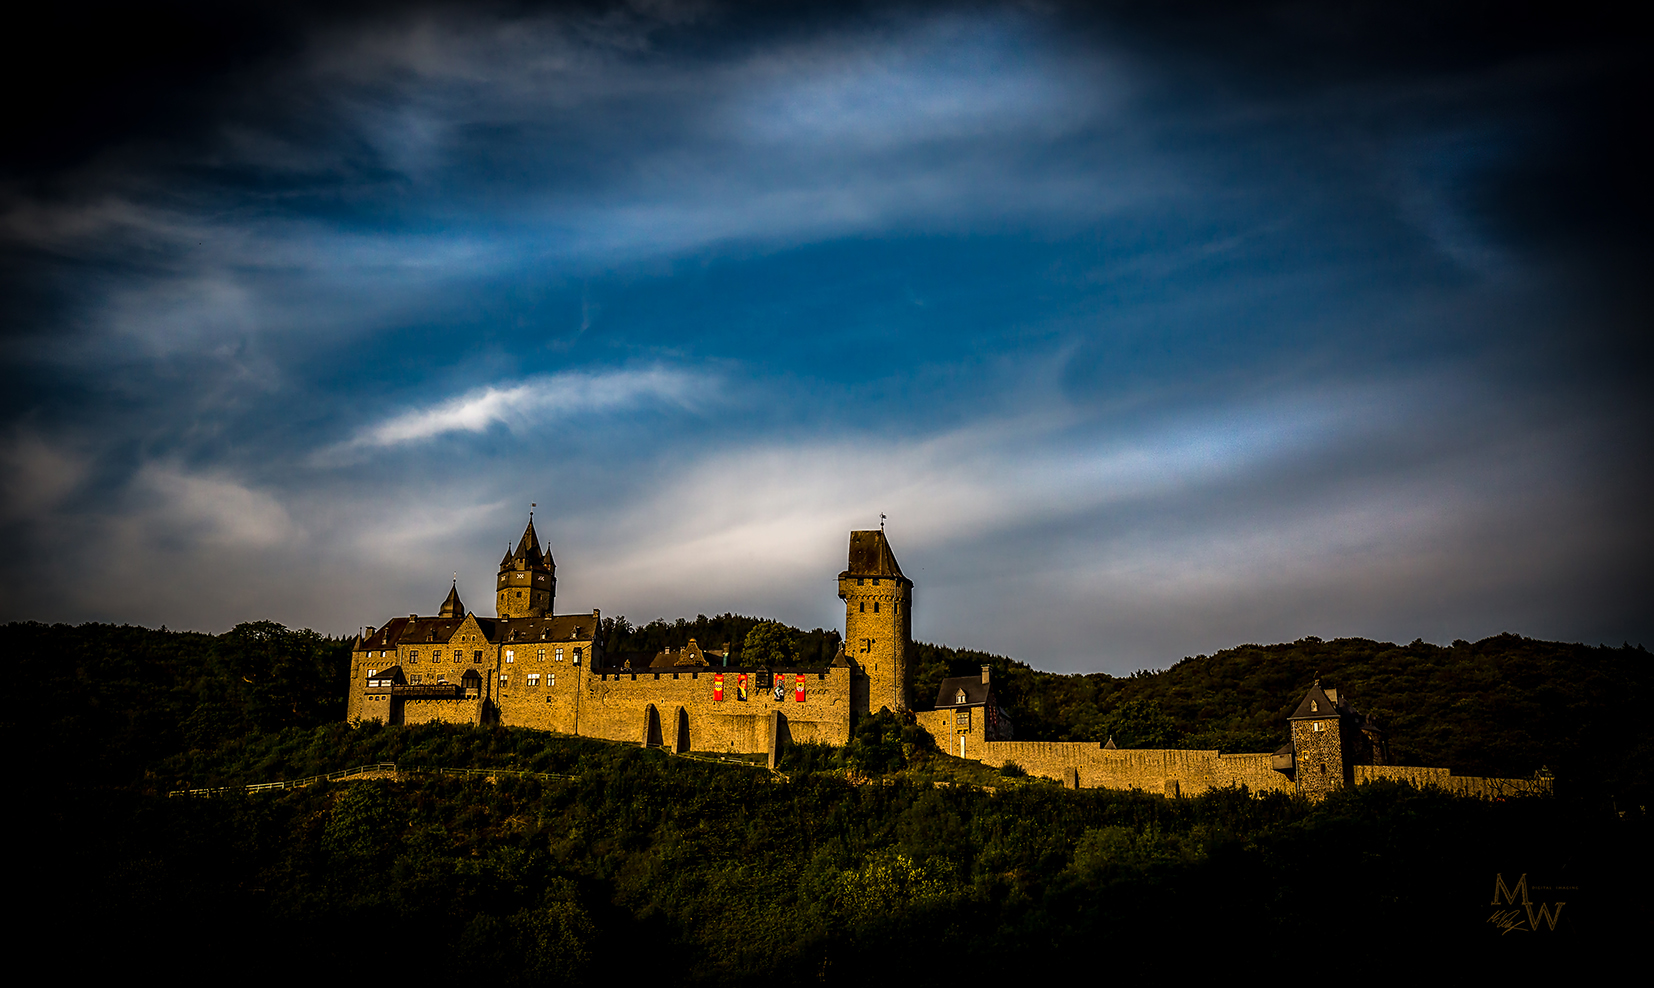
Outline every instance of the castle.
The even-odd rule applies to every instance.
[[[696,644],[641,668],[606,655],[600,611],[573,615],[555,615],[556,563],[540,543],[531,518],[515,551],[502,558],[497,579],[495,619],[468,614],[454,587],[434,617],[398,617],[361,635],[353,649],[347,718],[409,724],[436,721],[478,724],[490,722],[660,746],[679,752],[773,753],[786,741],[846,745],[854,719],[880,709],[907,710],[906,660],[913,584],[903,575],[882,531],[851,532],[848,566],[839,577],[839,594],[846,606],[846,643],[826,667],[714,666],[708,656],[728,662],[728,652],[707,651]]]
[[[838,577],[838,595],[846,607],[844,643],[827,666],[728,666],[730,652],[705,649],[693,641],[644,665],[606,653],[600,612],[555,615],[556,567],[548,548],[542,549],[531,517],[515,551],[503,556],[496,579],[496,618],[468,613],[454,586],[434,617],[398,617],[359,636],[353,648],[346,718],[405,724],[432,722],[504,724],[660,747],[676,752],[768,754],[771,766],[788,741],[846,745],[857,719],[884,709],[916,719],[947,753],[999,768],[1013,761],[1025,771],[1073,786],[1142,789],[1174,796],[1234,785],[1320,797],[1339,787],[1388,777],[1483,797],[1549,791],[1549,781],[1454,777],[1447,769],[1387,766],[1383,737],[1342,698],[1316,681],[1290,719],[1291,741],[1273,755],[1177,749],[1119,749],[1108,743],[1021,741],[993,694],[990,672],[944,680],[931,710],[911,711],[908,669],[913,582],[903,575],[883,530],[851,531],[847,567]]]

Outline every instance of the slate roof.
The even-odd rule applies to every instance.
[[[935,703],[936,709],[965,707],[983,705],[988,702],[991,692],[991,684],[982,682],[979,676],[955,677],[944,679],[939,688]],[[967,698],[963,704],[956,702],[957,696],[960,690],[964,690]]]
[[[721,664],[727,655],[727,645],[724,651],[702,648],[694,639],[690,639],[688,645],[681,649],[665,649],[656,654],[648,664],[648,668],[661,669],[659,668],[697,667]],[[634,662],[634,668],[640,663]]]
[[[547,569],[554,572],[555,566],[549,551],[549,544],[543,553],[531,517],[514,553],[509,551],[501,562],[501,569]]]
[[[498,645],[526,645],[539,642],[566,643],[586,643],[595,640],[599,622],[590,613],[536,618],[482,618],[471,615],[488,643]],[[447,645],[467,618],[409,616],[395,618],[363,640],[357,650],[392,650],[401,645]]]
[[[490,640],[498,644],[528,644],[536,642],[588,642],[594,639],[598,630],[598,620],[589,613],[586,614],[498,619],[493,622],[497,627],[490,632]]]
[[[843,576],[890,576],[902,578],[902,573],[883,532],[879,530],[851,531],[850,536],[848,567]]]
[[[380,628],[363,640],[359,646],[361,650],[394,648],[395,644],[399,639],[402,632],[410,618],[394,618],[384,626]]]
[[[1325,719],[1337,717],[1341,712],[1333,699],[1328,696],[1317,681],[1308,692],[1296,710],[1287,720],[1316,719]]]
[[[391,685],[401,685],[405,680],[400,665],[394,665],[387,668],[378,670],[369,679],[369,683],[384,683],[388,685],[370,686],[366,688],[371,692],[390,688]]]

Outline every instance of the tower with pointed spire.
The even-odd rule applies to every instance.
[[[438,612],[438,619],[448,619],[463,618],[467,615],[465,607],[457,593],[457,577],[447,597]]]
[[[497,613],[500,618],[542,618],[551,615],[554,604],[556,580],[554,562],[547,547],[542,551],[535,530],[531,512],[528,524],[514,552],[508,551],[502,560],[497,580]]]

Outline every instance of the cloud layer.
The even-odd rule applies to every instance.
[[[1641,65],[1608,13],[1488,26],[1439,5],[1384,5],[1310,14],[1260,5],[1179,8],[935,4],[789,11],[715,4],[526,5],[508,15],[460,6],[278,6],[110,17],[58,53],[69,82],[21,113],[0,190],[8,380],[1,445],[6,619],[113,620],[215,629],[266,617],[335,632],[437,604],[452,572],[484,611],[496,557],[534,501],[558,558],[564,606],[649,617],[733,610],[831,626],[845,534],[888,513],[898,555],[918,583],[921,636],[1004,651],[1048,668],[1130,670],[1241,642],[1318,634],[1449,640],[1503,631],[1594,641],[1649,638],[1647,476],[1647,194],[1616,128]]]

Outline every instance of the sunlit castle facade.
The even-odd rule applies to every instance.
[[[600,612],[555,615],[555,562],[539,542],[531,519],[516,548],[501,560],[496,583],[496,618],[468,613],[454,586],[434,616],[408,615],[367,630],[354,646],[347,717],[391,723],[505,724],[689,752],[767,754],[772,766],[782,746],[791,741],[847,745],[856,718],[887,709],[928,731],[944,752],[998,767],[1014,763],[1027,773],[1060,780],[1067,786],[1137,789],[1175,796],[1234,786],[1321,798],[1346,786],[1379,779],[1402,779],[1487,798],[1550,791],[1549,778],[1489,779],[1453,776],[1447,769],[1389,766],[1383,732],[1317,681],[1289,720],[1292,740],[1273,754],[1174,749],[1118,749],[1113,742],[1020,741],[996,696],[988,665],[975,675],[944,679],[930,709],[912,712],[910,681],[913,584],[903,573],[882,530],[850,532],[847,569],[838,576],[838,593],[846,608],[844,644],[827,666],[778,667],[730,665],[731,653],[696,644],[661,652],[645,665],[607,653]]]
[[[468,613],[454,586],[434,617],[411,614],[367,630],[353,650],[347,718],[407,724],[437,721],[475,724],[496,723],[666,747],[679,752],[772,753],[785,740],[846,744],[854,717],[881,709],[903,712],[909,708],[907,675],[913,583],[902,574],[882,530],[851,532],[848,567],[839,577],[839,594],[846,604],[846,643],[828,666],[787,668],[729,665],[729,649],[720,653],[695,644],[645,668],[607,660],[600,610],[574,615],[555,615],[556,567],[548,547],[542,548],[531,518],[515,550],[502,558],[496,581],[496,618]]]

